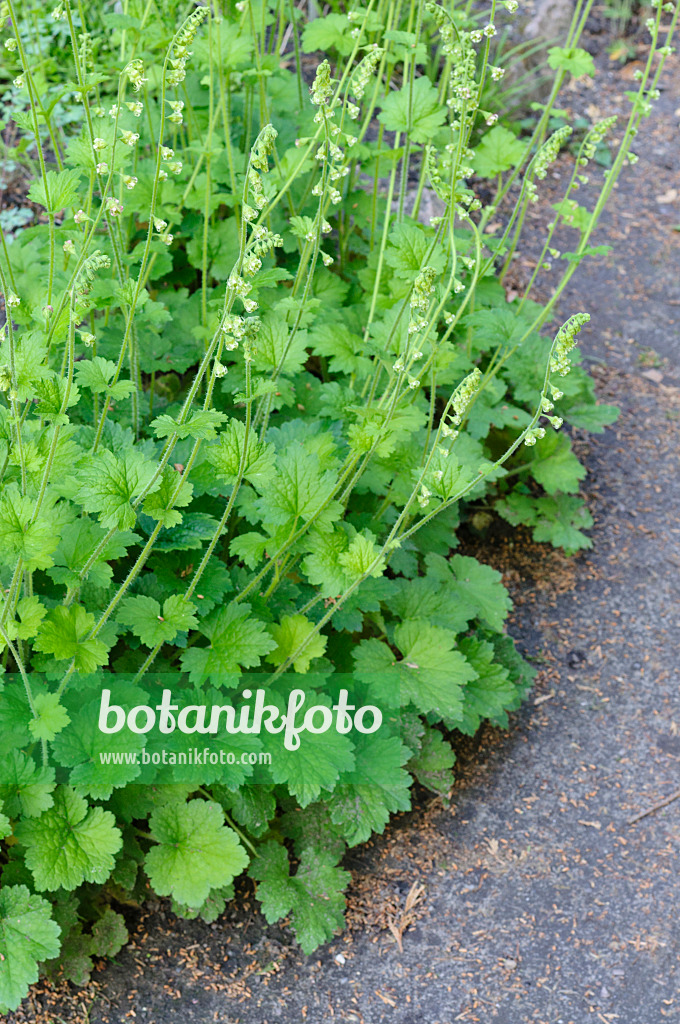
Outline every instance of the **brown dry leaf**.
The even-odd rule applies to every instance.
[[[387,921],[387,925],[397,944],[400,953],[403,953],[402,936],[411,923],[412,924],[415,918],[413,911],[421,899],[425,892],[425,888],[417,880],[411,887],[406,897],[403,913],[400,916],[398,921],[392,916],[388,917]]]

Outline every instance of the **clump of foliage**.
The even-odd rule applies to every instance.
[[[578,2],[569,38],[546,57],[556,76],[551,97],[526,135],[498,120],[503,70],[489,61],[496,19],[514,14],[516,0],[480,15],[465,5],[380,0],[308,21],[279,0],[253,0],[193,9],[130,0],[123,13],[61,0],[52,12],[10,0],[2,5],[13,85],[4,99],[19,162],[34,174],[28,197],[39,215],[34,225],[1,242],[0,279],[6,310],[0,359],[0,647],[3,651],[0,942],[0,1005],[14,1009],[42,968],[83,983],[95,957],[114,954],[127,937],[119,905],[142,900],[152,887],[181,915],[214,920],[230,897],[233,879],[248,868],[269,922],[287,916],[307,953],[342,926],[346,873],[339,865],[344,849],[383,829],[391,814],[408,807],[412,781],[446,794],[454,758],[444,730],[474,733],[483,719],[503,725],[530,685],[531,673],[502,629],[511,603],[496,571],[455,551],[457,527],[479,500],[569,552],[589,545],[590,517],[577,492],[584,473],[561,423],[601,431],[617,411],[598,404],[573,344],[586,315],[576,314],[549,341],[540,333],[580,261],[595,254],[590,238],[652,100],[668,47],[659,46],[664,7],[655,8],[652,49],[595,206],[588,212],[573,197],[612,122],[589,126],[572,161],[573,172],[526,293],[509,301],[503,281],[521,242],[526,211],[571,131],[566,125],[547,135],[551,109],[566,78],[595,71],[577,41],[590,5]],[[315,746],[306,762],[281,756],[269,766],[239,762],[220,776],[208,767],[172,774],[137,757],[152,738],[136,735],[119,747],[92,724],[104,671],[124,708],[156,703],[160,676],[174,673],[196,704],[237,701],[253,670],[266,674],[272,694],[303,676],[321,691],[348,672],[367,690],[380,678],[402,726],[389,751],[345,737]],[[573,252],[557,252],[553,234],[566,225],[574,231]],[[554,279],[547,303],[535,300],[535,284],[550,272]],[[425,224],[417,216],[428,196],[440,211]],[[484,206],[474,188],[487,180],[494,198]],[[122,756],[104,769],[98,755],[114,749]],[[251,736],[243,751],[257,753],[262,740]]]

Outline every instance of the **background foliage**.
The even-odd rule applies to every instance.
[[[590,5],[578,3],[568,40],[546,53],[555,78],[547,103],[522,124],[507,120],[498,23],[515,12],[515,0],[478,13],[466,6],[380,0],[310,20],[283,0],[261,0],[193,10],[168,0],[129,1],[124,12],[62,0],[50,14],[39,4],[6,2],[5,156],[30,179],[31,226],[5,219],[0,264],[6,315],[0,361],[0,572],[4,593],[0,627],[5,682],[0,698],[0,739],[6,759],[1,806],[0,1005],[14,1009],[42,969],[83,983],[96,956],[114,955],[127,938],[121,909],[155,889],[180,915],[215,920],[232,894],[232,881],[248,868],[269,922],[287,916],[306,953],[342,926],[347,873],[339,865],[344,849],[383,829],[391,813],[408,808],[413,780],[446,795],[454,759],[446,731],[474,733],[484,718],[503,726],[531,683],[531,672],[503,631],[510,604],[498,572],[456,551],[456,530],[480,503],[569,552],[589,545],[590,516],[577,492],[585,473],[561,424],[601,431],[617,410],[599,405],[573,346],[583,317],[574,318],[549,341],[540,332],[579,262],[598,253],[589,240],[642,118],[649,112],[666,51],[657,45],[663,9],[654,10],[651,54],[609,160],[601,159],[610,122],[582,128],[571,149],[573,173],[525,294],[510,300],[504,282],[523,235],[526,210],[571,130],[552,109],[567,78],[595,72],[591,59],[577,44]],[[182,775],[135,763],[99,766],[99,752],[118,748],[89,724],[101,689],[100,668],[114,678],[117,704],[156,704],[160,674],[174,673],[197,703],[234,701],[257,669],[281,698],[302,673],[326,693],[342,672],[398,705],[402,731],[383,750],[343,737],[315,748],[305,763],[279,756],[270,768],[240,764],[225,776],[193,769]],[[573,196],[587,173],[609,163],[595,209],[582,208]],[[574,251],[558,252],[553,234],[567,225]],[[158,740],[135,735],[118,749],[133,753]]]

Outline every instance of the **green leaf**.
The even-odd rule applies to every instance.
[[[292,927],[303,951],[307,955],[344,926],[344,913],[345,901],[343,892],[350,880],[349,873],[337,867],[333,856],[310,848],[303,853],[296,874],[291,877],[287,852],[284,847],[275,842],[268,842],[259,848],[259,857],[252,862],[251,874],[258,882],[257,895],[266,919],[272,923],[290,914]]]
[[[468,735],[474,735],[485,718],[495,723],[507,718],[505,714],[507,708],[516,707],[517,689],[509,677],[509,670],[495,660],[495,651],[491,643],[472,637],[467,637],[460,640],[460,647],[477,674],[477,678],[468,683],[465,690],[465,699],[462,718],[455,722],[456,728]]]
[[[52,793],[55,788],[55,773],[52,767],[38,765],[22,751],[15,749],[4,752],[0,789],[0,798],[11,817],[37,817],[53,805]]]
[[[48,574],[55,583],[71,588],[77,588],[87,580],[101,587],[107,587],[113,578],[113,571],[108,562],[124,557],[128,548],[139,540],[137,535],[128,531],[118,531],[110,537],[85,575],[81,578],[80,573],[107,534],[99,525],[89,518],[82,518],[66,525],[62,528],[58,546],[53,556],[54,566],[48,570]]]
[[[28,992],[29,986],[38,980],[38,963],[56,956],[59,951],[60,928],[51,918],[51,907],[44,898],[30,893],[26,886],[3,886],[0,890],[0,1011],[16,1010]]]
[[[28,191],[28,198],[42,206],[51,214],[57,214],[67,206],[71,206],[80,201],[79,183],[81,176],[81,172],[78,168],[59,172],[48,170],[45,174],[45,181],[41,180],[33,182]]]
[[[333,48],[342,56],[347,56],[351,53],[355,43],[350,31],[350,25],[346,15],[338,13],[330,13],[310,21],[305,24],[302,37],[302,48],[305,53],[320,51],[325,54]]]
[[[340,556],[348,549],[348,537],[344,530],[336,528],[332,533],[322,533],[312,528],[306,536],[306,544],[309,552],[302,563],[302,568],[310,584],[320,588],[321,597],[338,597],[347,589],[349,582],[347,572],[340,562]]]
[[[181,903],[196,907],[204,902],[211,889],[228,884],[246,868],[249,859],[235,832],[224,824],[224,812],[217,803],[197,799],[184,803],[172,803],[161,806],[151,816],[149,825],[151,834],[157,845],[152,846],[146,857],[145,867],[152,885],[159,895],[170,895]]]
[[[21,622],[8,621],[5,627],[11,640],[17,638],[25,640],[32,639],[38,632],[40,625],[48,610],[42,605],[38,596],[23,597],[17,604],[16,612]],[[4,648],[5,644],[4,640],[0,636],[0,649]]]
[[[33,875],[38,890],[74,889],[84,881],[104,883],[113,869],[115,853],[120,849],[122,843],[121,832],[116,828],[113,814],[98,807],[89,807],[86,801],[67,786],[60,786],[54,794],[54,805],[39,817],[20,822],[15,829],[16,837],[26,846],[26,863]]]
[[[191,683],[199,684],[210,678],[214,686],[233,684],[235,674],[242,668],[254,668],[259,666],[261,657],[273,649],[276,642],[267,631],[265,624],[250,616],[250,606],[244,603],[231,604],[214,609],[201,623],[200,630],[210,641],[210,648],[193,647],[184,652],[181,658],[183,669],[188,672]]]
[[[294,443],[277,460],[277,473],[267,481],[266,489],[260,482],[259,486],[263,493],[256,503],[256,508],[265,523],[273,525],[289,525],[296,522],[305,523],[323,510],[327,522],[339,517],[341,510],[339,503],[331,500],[338,483],[337,474],[330,470],[320,471],[318,456],[308,452],[300,443]]]
[[[399,92],[391,92],[382,102],[382,109],[377,118],[388,130],[408,133],[414,143],[430,143],[434,135],[446,120],[446,109],[439,101],[437,89],[432,85],[427,77],[418,77],[413,83],[412,94],[407,84]]]
[[[302,808],[319,798],[322,790],[333,791],[341,774],[353,770],[355,762],[352,743],[349,737],[333,730],[323,733],[305,732],[301,738],[299,749],[287,750],[281,734],[271,737],[268,748],[272,753],[272,761],[269,772],[276,783],[285,783],[290,794],[294,796]],[[331,699],[324,695],[315,693],[314,704],[331,708]]]
[[[453,575],[453,581],[449,582],[450,592],[462,603],[474,609],[475,616],[489,625],[493,629],[501,633],[504,621],[512,607],[512,602],[502,581],[501,573],[471,557],[454,554],[448,561],[449,568]],[[436,556],[427,559],[427,563],[432,569],[444,573],[444,567],[441,562],[436,562]]]
[[[479,177],[492,178],[518,165],[523,157],[526,147],[510,130],[500,125],[496,125],[484,135],[475,152],[473,163],[474,168]]]
[[[207,451],[207,459],[226,483],[233,484],[236,480],[243,455],[245,440],[245,424],[233,418],[221,433],[216,444],[211,445]],[[275,454],[273,445],[259,442],[254,432],[249,434],[244,466],[244,477],[254,485],[262,485],[270,476],[274,466]]]
[[[70,389],[66,378],[60,378],[55,375],[47,379],[36,381],[34,385],[34,395],[37,400],[34,411],[39,416],[54,423],[63,425],[69,422],[68,416],[61,411],[68,389],[68,398],[66,402],[67,409],[77,404],[80,396],[77,386],[71,385]]]
[[[208,924],[217,920],[225,910],[227,901],[234,898],[234,888],[232,884],[211,890],[205,901],[198,906],[192,907],[172,900],[172,912],[183,918],[192,920],[199,917]]]
[[[551,431],[531,449],[532,455],[530,466],[530,474],[545,490],[548,494],[554,494],[558,491],[570,493],[578,491],[580,481],[586,477],[586,470],[572,451],[570,439],[566,435]]]
[[[455,761],[455,755],[449,743],[439,730],[427,725],[421,743],[420,750],[408,763],[407,768],[424,787],[446,796],[454,783],[452,768]],[[466,685],[465,695],[466,705],[470,688],[475,685],[474,681]]]
[[[259,837],[267,831],[270,821],[274,818],[276,811],[276,798],[273,792],[264,785],[247,785],[233,792],[222,788],[218,789],[220,802],[225,805],[230,814],[239,824],[243,825],[252,836]]]
[[[129,530],[136,522],[136,515],[131,503],[150,484],[157,467],[137,449],[130,448],[120,458],[107,449],[83,460],[78,472],[79,486],[78,498],[88,512],[99,513],[101,526]],[[154,482],[152,489],[157,489],[161,484],[160,477]]]
[[[39,693],[34,698],[34,706],[37,713],[37,718],[32,718],[27,725],[34,739],[51,741],[55,739],[57,733],[61,732],[71,720],[65,708],[60,704],[58,695],[54,693]]]
[[[32,398],[34,393],[34,386],[36,382],[50,378],[54,372],[46,364],[47,347],[42,333],[33,332],[22,335],[16,347],[14,358],[17,396],[20,403]],[[5,339],[1,347],[3,362],[10,363],[8,343]]]
[[[278,625],[270,625],[269,630],[277,646],[267,654],[267,660],[276,666],[283,665],[314,632],[316,625],[301,614],[284,616]],[[322,656],[325,651],[327,643],[327,637],[317,634],[307,644],[303,652],[299,654],[293,663],[294,672],[303,674],[308,672],[312,660]]]
[[[332,333],[325,328],[310,333],[310,339],[313,343],[314,353],[328,359],[329,370],[333,374],[350,374],[355,373],[363,379],[370,372],[371,362],[369,358],[361,354],[362,348],[362,342],[360,337],[350,331],[344,324],[334,325]]]
[[[118,381],[113,385],[109,384],[116,371],[116,363],[99,356],[94,356],[91,360],[79,362],[76,367],[76,374],[79,385],[90,389],[94,394],[106,393],[116,401],[125,399],[136,390],[134,382],[129,380]]]
[[[202,548],[204,541],[211,540],[218,525],[218,521],[208,514],[199,512],[189,512],[183,514],[181,523],[164,529],[154,543],[154,553],[193,550]],[[151,533],[153,524],[144,513],[140,517],[140,524],[147,534]],[[153,509],[153,518],[159,518],[160,509]]]
[[[52,748],[55,760],[59,765],[70,768],[69,781],[79,794],[102,800],[108,799],[115,788],[122,787],[137,778],[141,771],[141,765],[136,762],[145,744],[145,737],[126,730],[111,735],[101,732],[98,726],[98,715],[100,704],[99,699],[82,708],[74,714],[71,728],[61,733],[55,741]],[[134,705],[117,697],[117,702],[127,708]],[[105,764],[101,758],[102,753],[111,754],[112,758]],[[122,763],[113,763],[113,758],[117,758]]]
[[[193,487],[191,483],[180,475],[176,469],[166,466],[163,471],[160,482],[160,486],[146,497],[142,506],[144,514],[162,523],[165,529],[171,529],[182,524],[184,516],[177,511],[177,507],[185,507],[191,502],[193,495]]]
[[[68,607],[58,606],[50,611],[41,626],[34,646],[40,652],[53,655],[57,660],[74,659],[76,671],[84,673],[93,673],[97,667],[106,664],[108,657],[108,648],[101,639],[87,637],[95,625],[95,617],[81,606],[74,604]]]
[[[458,651],[454,651],[456,635],[447,630],[433,626],[425,620],[408,620],[395,627],[394,642],[403,656],[399,660],[385,643],[374,639],[363,640],[355,652],[356,673],[389,708],[411,703],[422,713],[435,712],[440,718],[455,719],[462,709],[464,685],[475,677],[475,672]]]
[[[161,438],[176,435],[180,440],[190,436],[196,439],[214,439],[217,435],[217,429],[227,418],[226,414],[216,410],[202,410],[193,412],[186,422],[181,424],[171,416],[164,414],[151,421],[151,426],[154,430],[155,436]]]
[[[128,941],[128,933],[123,916],[108,907],[92,927],[91,942],[91,951],[93,955],[100,957],[114,957]]]
[[[370,577],[378,578],[384,573],[386,566],[386,560],[381,556],[375,565],[376,560],[380,552],[380,548],[375,543],[375,536],[367,530],[366,535],[356,534],[352,539],[347,550],[338,556],[338,561],[345,569],[349,578],[353,582],[362,577],[370,570]]]
[[[619,407],[607,404],[596,404],[592,401],[571,405],[563,411],[564,419],[573,426],[596,433],[602,433],[604,428],[617,420],[620,413]]]
[[[415,277],[421,270],[425,262],[439,272],[443,271],[445,264],[445,259],[443,253],[437,249],[430,253],[432,237],[422,225],[411,224],[403,222],[393,227],[389,236],[389,244],[385,253],[385,262],[394,269],[396,276],[404,280],[413,281]]]
[[[129,627],[134,635],[140,638],[147,647],[154,647],[158,644],[172,642],[180,631],[186,631],[197,626],[198,622],[194,614],[196,607],[179,595],[173,595],[166,599],[161,612],[161,605],[151,597],[137,595],[123,599],[116,616],[118,622]]]
[[[552,204],[553,208],[561,215],[564,223],[568,226],[573,227],[582,232],[587,230],[592,220],[592,214],[588,209],[580,205],[574,200],[566,198],[560,202]]]
[[[563,547],[568,554],[580,549],[592,548],[592,540],[581,531],[592,527],[593,520],[584,503],[580,498],[564,494],[557,494],[553,497],[534,498],[529,495],[517,492],[513,492],[503,499],[496,501],[495,507],[499,514],[513,525],[521,524],[533,527],[532,536],[538,542],[547,541],[557,547]]]
[[[41,966],[47,978],[61,982],[66,980],[83,987],[90,981],[93,965],[91,954],[91,937],[83,933],[82,923],[76,919],[78,903],[74,902],[63,908],[58,905],[54,906],[54,917],[62,930],[61,947],[58,957]]]
[[[402,767],[410,753],[397,737],[391,736],[359,737],[356,747],[356,762],[353,770],[344,773],[329,799],[332,820],[351,847],[367,840],[374,831],[382,833],[392,813],[410,809],[410,776]]]
[[[290,329],[279,315],[273,314],[263,317],[257,337],[257,343],[253,360],[256,371],[268,375],[281,365],[280,374],[289,375],[299,374],[308,357],[306,349],[308,340],[306,332],[298,330],[290,342]]]
[[[555,46],[548,49],[548,65],[554,70],[562,70],[568,72],[576,78],[586,75],[594,77],[596,71],[593,57],[585,50],[577,47],[565,48]]]
[[[59,542],[58,532],[54,529],[54,518],[41,512],[34,521],[35,503],[33,498],[21,494],[17,483],[11,482],[4,487],[0,505],[0,558],[4,564],[13,568],[20,557],[26,570],[45,569],[53,564],[52,555]]]
[[[593,256],[608,255],[612,250],[613,246],[603,245],[598,246],[587,246],[576,252],[563,252],[561,258],[573,264],[578,264],[584,259]]]

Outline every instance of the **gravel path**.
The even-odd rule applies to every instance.
[[[177,921],[159,904],[141,924],[136,941],[86,989],[66,996],[41,988],[12,1020],[107,1023],[135,1020],[158,1024],[270,1024],[274,1022],[436,1024],[497,1021],[506,1024],[654,1024],[680,1018],[680,903],[677,883],[680,799],[656,807],[680,792],[680,716],[678,658],[680,639],[680,238],[680,148],[676,143],[680,110],[680,61],[673,60],[659,107],[639,138],[640,163],[628,173],[595,243],[615,238],[614,256],[581,273],[562,305],[566,315],[586,303],[594,317],[583,346],[593,363],[603,397],[622,405],[620,423],[589,443],[587,493],[596,519],[594,552],[569,561],[545,552],[533,569],[533,580],[514,585],[518,602],[511,630],[541,667],[537,688],[507,734],[489,729],[462,751],[451,808],[435,800],[395,821],[384,837],[352,854],[351,931],[305,961],[284,928],[266,928],[247,892],[216,925]],[[508,547],[491,553],[518,579]]]

